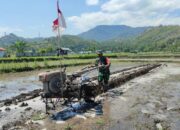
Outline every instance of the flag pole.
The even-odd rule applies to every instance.
[[[60,40],[61,36],[60,31],[60,20],[59,11],[57,11],[58,19],[58,23],[59,21],[58,26],[58,31],[57,29],[58,33],[57,35],[58,49],[58,53],[60,56],[60,46],[61,48]],[[59,0],[57,0],[57,10],[59,10]],[[60,58],[60,67],[62,71],[62,63]],[[61,78],[61,75],[60,76]],[[62,82],[62,79],[61,80]]]
[[[58,49],[60,49],[60,25],[59,23],[58,28],[57,40],[58,44]],[[57,8],[58,10],[59,4],[59,0],[57,0]],[[58,11],[57,10],[58,22],[59,20],[60,22],[59,18],[60,20],[59,15]]]
[[[58,12],[57,10],[58,19],[58,23],[59,21],[58,26],[58,34],[57,38],[58,44],[58,48],[60,49],[60,45],[61,47],[60,42],[60,35],[61,37],[60,30],[60,22],[59,9],[59,0],[57,0],[57,6]],[[62,74],[60,71],[60,82],[62,86],[64,85],[61,83],[63,83]],[[62,72],[62,63],[60,58],[60,66]],[[63,98],[63,94],[64,95],[62,90],[61,90],[61,94]],[[62,87],[60,88],[63,89],[63,87]],[[61,50],[59,50],[59,51],[60,51]],[[58,51],[58,53],[59,53],[59,52]]]

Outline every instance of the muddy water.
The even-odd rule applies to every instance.
[[[42,87],[42,83],[38,81],[38,74],[42,72],[49,71],[58,70],[58,68],[56,69],[47,70],[35,71],[29,72],[15,73],[1,74],[0,79],[0,100],[4,100],[5,99],[13,97],[11,96],[16,96],[20,94],[21,93],[23,93],[37,89],[43,88]],[[82,66],[78,67],[71,68],[73,67],[71,67],[67,69],[68,72],[77,70],[78,69],[82,67]]]
[[[21,93],[33,90],[33,89],[37,89],[41,87],[41,83],[39,82],[38,81],[36,74],[36,73],[32,72],[34,73],[27,73],[13,74],[3,75],[0,79],[0,100],[1,100],[12,97],[13,96],[15,96]]]
[[[21,93],[27,92],[36,89],[42,88],[42,83],[38,81],[38,74],[45,71],[52,71],[50,70],[43,70],[39,71],[25,72],[19,73],[15,73],[1,74],[0,77],[0,100],[4,100],[5,99],[10,98],[13,96],[19,95]],[[112,63],[111,70],[113,71],[125,68],[125,67],[129,67],[141,64],[143,63],[132,63],[128,62],[126,63]],[[67,72],[73,72],[78,70],[84,66],[79,66],[77,67],[71,67],[67,68]],[[90,76],[98,75],[97,74],[97,70],[87,74]],[[56,70],[58,69],[53,69]]]
[[[114,123],[112,129],[126,129],[130,130],[141,129],[149,130],[156,129],[160,129],[162,128],[166,130],[180,130],[180,64],[167,64],[169,66],[156,69],[149,73],[145,75],[134,79],[120,87],[114,90],[118,92],[120,91],[124,93],[121,95],[117,95],[112,98],[110,96],[111,108],[110,116]]]

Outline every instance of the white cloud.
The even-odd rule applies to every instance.
[[[100,12],[95,12],[97,13],[85,13],[80,16],[81,17],[75,16],[68,18],[68,20],[73,22],[77,28],[81,29],[82,30],[86,30],[87,28],[91,28],[92,26],[104,23],[105,20],[107,24],[108,23],[112,23],[113,25],[112,20],[114,16],[115,15],[111,15]]]
[[[99,4],[99,0],[86,0],[86,4],[89,5],[98,5]]]
[[[0,37],[4,35],[4,33],[11,33],[22,32],[24,31],[20,28],[16,27],[4,27],[6,26],[2,27],[0,25]]]
[[[82,31],[86,31],[86,30],[98,25],[107,24],[123,24],[133,26],[150,26],[162,24],[180,24],[180,14],[177,17],[177,12],[179,12],[180,13],[180,0],[109,0],[109,1],[103,4],[98,12],[88,13],[84,13],[79,16],[73,16],[68,18],[69,22],[73,22],[75,26]],[[176,16],[172,16],[174,11],[176,12]]]

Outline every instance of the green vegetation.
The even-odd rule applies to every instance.
[[[80,59],[93,59],[97,58],[97,55],[95,54],[71,54],[73,55],[69,55],[61,57],[54,56],[44,57],[27,57],[11,58],[0,58],[0,63],[14,63],[29,62],[33,62],[35,63],[45,61],[55,61],[73,59],[71,60]],[[165,53],[161,52],[151,52],[147,53],[148,52],[144,53],[116,53],[106,54],[104,55],[110,58],[180,58],[180,53],[173,53],[169,52]]]
[[[63,129],[66,130],[72,130],[73,128],[73,126],[69,124]]]
[[[42,57],[21,57],[17,58],[19,57],[15,58],[0,58],[0,63],[9,63],[13,62],[17,63],[18,62],[38,62],[47,60],[50,61],[54,61],[68,59],[92,59],[97,57],[97,55],[95,54],[72,54],[74,55],[69,55],[61,57],[56,56]],[[113,53],[115,54],[107,54],[105,55],[111,58],[117,58],[117,54]]]
[[[17,53],[24,53],[27,47],[28,46],[26,42],[21,41],[17,41],[16,43],[11,46]]]
[[[33,42],[29,43],[31,47],[28,49],[32,50],[33,49],[37,51],[35,52],[40,52],[42,53],[43,51],[47,53],[47,52],[51,52],[56,51],[56,49],[60,46],[58,45],[60,44],[62,48],[63,47],[69,48],[75,52],[86,51],[94,51],[99,48],[100,48],[97,42],[96,41],[86,40],[83,39],[77,36],[67,35],[65,35],[61,37],[60,43],[58,43],[57,44],[57,39],[58,38],[54,37],[47,38],[40,42]]]
[[[81,51],[90,51],[94,52],[99,49],[106,50],[113,52],[172,52],[172,53],[176,52],[180,52],[180,26],[160,26],[156,27],[150,27],[145,29],[143,33],[137,33],[140,35],[132,36],[134,37],[128,36],[122,38],[121,36],[117,36],[113,39],[104,41],[100,41],[86,40],[81,38],[77,36],[67,35],[62,36],[60,43],[57,44],[57,38],[55,37],[44,38],[31,40],[19,38],[11,34],[9,37],[4,38],[0,38],[0,46],[5,46],[5,47],[11,55],[21,52],[21,53],[25,51],[27,52],[31,52],[35,54],[42,55],[48,53],[56,53],[56,49],[61,45],[61,47],[65,47],[69,48],[75,52],[78,53]],[[133,34],[132,30],[125,29],[127,35],[128,34]],[[20,40],[26,42],[19,42],[13,43],[12,40],[22,39]],[[11,44],[8,43],[7,44],[5,39],[11,39],[6,41],[11,42]],[[101,31],[103,36],[104,36],[105,31]],[[27,44],[22,44],[25,43]]]
[[[167,52],[167,51],[176,52],[180,52],[180,26],[161,26],[154,28],[146,32],[142,35],[135,39],[135,45],[134,47],[140,52],[160,51]]]
[[[33,114],[31,119],[34,121],[42,120],[46,118],[48,116],[42,113],[38,112],[35,114]]]
[[[145,32],[139,36],[133,37],[129,37],[125,38],[117,37],[114,39],[107,41],[103,41],[99,42],[90,40],[85,40],[77,36],[66,35],[62,37],[60,42],[61,46],[69,48],[75,52],[85,51],[89,51],[94,52],[99,49],[106,50],[114,53],[106,54],[107,57],[114,58],[119,58],[119,61],[146,61],[143,59],[152,58],[157,60],[155,61],[168,61],[168,59],[165,60],[161,58],[180,58],[180,26],[161,26],[157,27],[153,27],[147,28]],[[58,56],[40,56],[46,54],[51,54],[55,55],[58,47],[57,43],[57,39],[54,37],[46,38],[30,39],[26,39],[18,37],[12,34],[11,33],[8,37],[0,38],[0,45],[6,45],[6,40],[9,42],[6,47],[6,52],[12,56],[8,58],[0,58],[0,73],[11,72],[17,72],[26,71],[44,68],[53,68],[58,67],[64,65],[70,66],[77,65],[81,65],[91,63],[92,59],[94,59],[98,56],[95,54],[71,54],[71,55],[56,57]],[[40,57],[35,56],[33,57],[23,57],[23,53],[27,53],[36,54]],[[19,52],[21,57],[17,57],[13,55],[19,54]],[[127,32],[127,34],[131,34],[131,32]],[[62,61],[62,63],[59,62]]]
[[[78,35],[79,36],[86,39],[92,39],[98,41],[106,41],[112,39],[121,37],[119,38],[124,39],[131,37],[135,37],[141,34],[145,31],[151,27],[138,27],[134,28],[129,26],[123,25],[99,25],[94,28],[89,30],[90,31],[84,32]]]
[[[18,72],[29,71],[34,70],[43,69],[58,68],[62,66],[62,67],[65,66],[72,66],[85,65],[93,63],[93,61],[91,60],[79,60],[75,59],[77,60],[67,60],[51,61],[45,60],[41,62],[33,61],[35,62],[24,62],[18,63],[14,62],[10,63],[1,63],[0,66],[0,73]]]
[[[155,27],[148,30],[141,35],[137,37],[133,38],[123,39],[115,39],[108,41],[102,42],[101,45],[105,50],[109,50],[107,49],[117,52],[140,52],[180,52],[180,26],[158,26],[160,27]]]
[[[96,125],[97,124],[101,126],[105,125],[105,121],[102,119],[100,119],[96,121]]]
[[[70,55],[63,57],[31,57],[11,58],[1,58],[0,61],[0,73],[17,72],[29,71],[34,70],[42,69],[57,68],[61,66],[74,66],[81,65],[94,64],[95,58],[97,58],[97,55],[95,54],[83,55],[79,55],[75,54],[77,55]],[[180,58],[180,53],[167,53],[158,52],[154,53],[120,53],[104,54],[109,57],[110,57],[112,62],[146,62],[151,61],[152,58],[154,60],[152,61],[163,62],[176,62],[172,60],[175,59]],[[114,60],[112,59],[115,58]]]

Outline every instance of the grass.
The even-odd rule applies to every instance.
[[[73,128],[74,127],[68,124],[64,129],[65,130],[72,130]]]
[[[32,115],[31,119],[34,121],[42,120],[46,118],[47,116],[46,115],[39,112],[37,113],[33,115]]]
[[[97,55],[95,54],[87,54],[83,55],[73,54],[75,55],[70,55],[63,57],[52,56],[50,57],[31,57],[11,58],[0,58],[0,73],[19,72],[35,70],[44,69],[54,68],[58,68],[62,66],[74,66],[92,64],[90,63],[94,64],[95,58],[97,58]],[[118,53],[106,54],[106,56],[110,57],[112,62],[173,62],[180,63],[180,60],[178,60],[180,57],[180,53],[174,54],[170,53],[166,53],[166,54],[158,52],[154,53],[149,53],[138,53],[137,54],[133,53]]]
[[[100,119],[96,121],[96,125],[97,124],[101,126],[104,126],[105,125],[105,121],[102,119]]]
[[[40,57],[24,57],[8,58],[0,58],[0,63],[4,63],[19,62],[36,62],[34,61],[38,62],[48,60],[54,61],[58,60],[67,59],[65,60],[69,59],[73,60],[74,59],[93,59],[97,57],[97,55],[95,54],[72,54],[74,55],[62,56],[64,57],[60,56],[61,57],[56,56]],[[106,56],[110,57],[111,58],[117,58],[117,56],[114,52],[113,54],[107,54]]]
[[[27,62],[15,63],[17,62],[11,63],[1,63],[0,66],[0,73],[18,72],[28,71],[40,69],[47,69],[54,68],[58,68],[62,66],[73,66],[84,65],[93,63],[93,61],[88,59],[86,60],[65,60],[51,61],[45,60],[41,62],[33,61],[35,62]]]
[[[17,62],[15,63],[28,62],[38,62],[47,60],[50,61],[55,61],[64,59],[68,60],[66,59],[72,59],[70,60],[77,59],[93,59],[97,57],[97,55],[95,54],[74,54],[70,55],[61,57],[54,56],[44,57],[28,57],[12,58],[0,58],[0,63],[9,63],[13,62],[11,63]],[[127,53],[121,52],[123,53],[117,53],[105,54],[107,57],[112,58],[180,58],[180,53],[174,53],[166,52],[168,53],[156,52],[149,52],[143,53],[145,52],[137,53]]]

